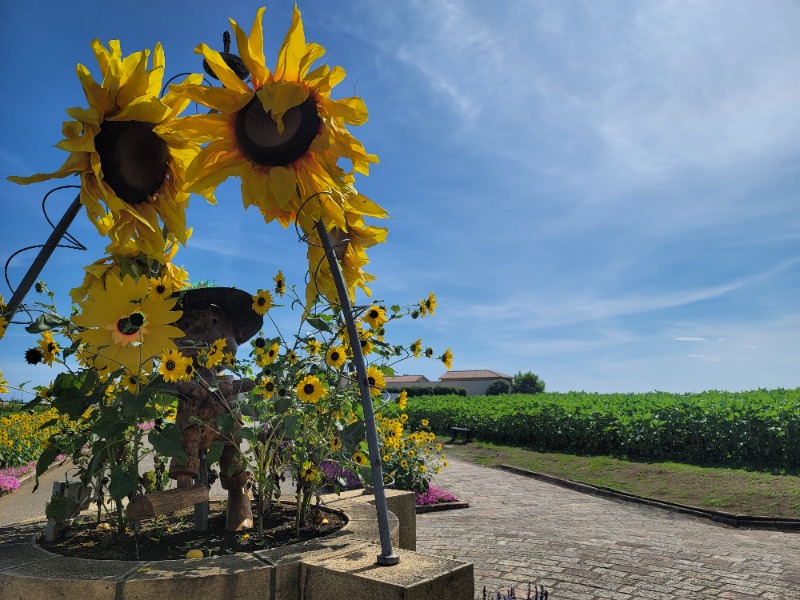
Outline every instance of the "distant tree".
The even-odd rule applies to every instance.
[[[540,379],[537,375],[531,372],[521,373],[523,372],[519,372],[512,378],[511,389],[511,393],[516,393],[533,394],[540,393],[545,391],[545,382]]]
[[[511,384],[507,380],[499,379],[494,381],[488,386],[486,391],[486,395],[501,395],[510,393],[511,389]]]

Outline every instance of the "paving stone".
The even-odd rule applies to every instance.
[[[527,588],[527,583],[544,584],[552,599],[565,600],[602,599],[703,600],[713,598],[748,599],[752,597],[800,600],[800,537],[797,533],[736,529],[696,517],[580,493],[507,472],[450,459],[450,466],[439,474],[435,484],[469,502],[471,508],[417,515],[417,550],[475,564],[475,599],[481,598],[484,585],[490,595],[513,584],[518,592]]]

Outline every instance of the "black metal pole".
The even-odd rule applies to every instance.
[[[53,230],[47,241],[42,247],[38,255],[28,270],[22,281],[14,292],[6,308],[9,322],[22,303],[30,289],[34,284],[55,249],[65,234],[68,228],[77,215],[81,207],[80,194],[78,194]]]
[[[379,565],[397,565],[401,559],[393,551],[381,462],[374,412],[366,366],[347,289],[328,233],[323,223],[319,220],[315,225],[321,240],[337,290],[349,337],[362,402],[371,467],[381,548],[381,554],[376,558]]]

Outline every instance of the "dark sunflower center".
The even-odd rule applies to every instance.
[[[176,367],[176,363],[172,360],[171,359],[166,362],[165,366],[168,371],[173,371]]]
[[[265,389],[269,392],[273,392],[275,388],[275,387],[274,383],[270,382],[269,382],[265,385]]]
[[[119,332],[125,335],[135,334],[141,327],[144,323],[144,316],[140,313],[134,313],[126,317],[119,319],[117,323],[117,327]]]
[[[145,203],[162,185],[168,169],[169,153],[167,143],[152,131],[155,124],[138,121],[103,121],[99,134],[95,138],[95,148],[100,158],[104,181],[109,185],[117,196],[129,204]]]
[[[40,364],[43,360],[43,354],[38,348],[32,348],[25,351],[25,359],[28,364],[33,365]]]
[[[314,392],[315,388],[316,387],[312,384],[306,384],[303,389],[306,394],[310,395]]]
[[[319,132],[320,121],[314,99],[310,96],[301,104],[290,109],[283,115],[284,131],[279,133],[277,125],[269,112],[265,111],[259,98],[255,96],[250,102],[237,113],[235,125],[235,136],[242,153],[247,159],[264,166],[287,166],[304,155]]]
[[[158,286],[157,284],[156,290],[158,294],[164,294],[166,290],[166,288],[163,284],[159,284]]]
[[[371,310],[369,314],[370,318],[371,318],[375,319],[379,317],[379,312],[376,310]]]
[[[275,356],[275,351],[273,350],[269,350],[268,353],[268,355],[270,358]]]
[[[193,365],[189,364],[185,367],[185,373],[190,375],[193,371],[194,370]]]
[[[375,379],[372,377],[368,377],[368,382],[370,387],[374,387],[376,382],[375,383]]]
[[[259,348],[264,348],[266,345],[266,340],[263,338],[257,338],[255,341],[255,346]]]
[[[340,356],[338,352],[335,352],[331,353],[331,360],[335,362],[339,360],[339,356]]]
[[[259,297],[257,300],[257,304],[260,306],[264,306],[266,302],[266,299],[263,297]]]

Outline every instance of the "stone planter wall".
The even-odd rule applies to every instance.
[[[342,600],[403,599],[472,600],[474,591],[473,566],[462,562],[415,553],[416,524],[413,493],[387,490],[387,504],[391,507],[390,524],[395,552],[402,558],[397,566],[376,565],[376,557],[381,552],[373,498],[358,492],[326,497],[326,506],[345,512],[350,522],[333,535],[299,544],[256,552],[189,560],[161,561],[104,561],[62,557],[46,552],[33,542],[34,536],[44,528],[44,521],[0,529],[0,597],[4,600],[50,600],[54,598],[74,598],[82,600],[155,600],[159,598],[174,600]]]

